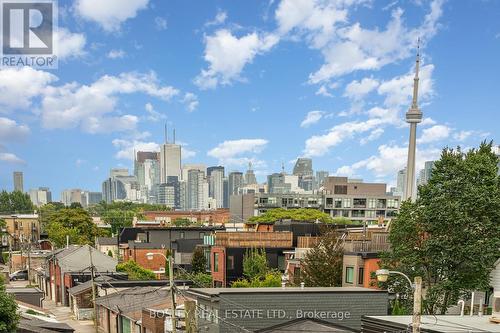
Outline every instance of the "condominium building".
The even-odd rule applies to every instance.
[[[48,187],[40,187],[38,188],[29,190],[29,195],[32,202],[35,206],[41,206],[46,204],[50,202],[52,202],[52,197],[51,192]]]
[[[222,208],[224,205],[224,167],[211,167],[207,169],[209,189],[209,197],[214,199],[216,208]]]
[[[298,186],[305,191],[313,191],[314,181],[312,165],[312,159],[308,158],[298,158],[294,167],[293,171],[293,175],[298,176]]]
[[[166,143],[161,145],[160,152],[160,183],[167,183],[167,177],[176,176],[180,181],[181,177],[181,146],[177,144],[173,143]]]
[[[417,184],[418,186],[427,184],[432,175],[432,171],[434,167],[435,162],[433,161],[426,161],[422,170],[420,170],[418,179],[417,180]]]

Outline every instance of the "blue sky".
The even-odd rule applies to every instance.
[[[59,1],[58,70],[4,68],[0,70],[0,188],[12,189],[12,170],[24,171],[25,189],[49,185],[57,199],[63,188],[99,190],[111,167],[122,166],[132,168],[132,149],[155,149],[163,140],[163,126],[166,121],[170,129],[176,128],[178,142],[183,143],[184,163],[224,164],[228,170],[245,170],[248,162],[253,161],[259,180],[264,181],[266,174],[279,171],[282,161],[289,172],[298,156],[312,156],[314,170],[327,170],[335,174],[394,184],[396,171],[405,165],[408,131],[403,117],[410,103],[417,37],[422,38],[422,57],[420,105],[425,118],[418,130],[418,168],[426,160],[438,158],[442,146],[474,147],[483,139],[498,141],[500,95],[498,91],[500,48],[500,1],[386,1],[352,0],[199,1],[115,0],[80,0],[75,2]]]

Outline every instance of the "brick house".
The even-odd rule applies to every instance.
[[[79,283],[84,282],[90,279],[90,254],[92,255],[92,259],[95,271],[103,273],[116,272],[116,267],[117,263],[116,259],[110,257],[87,245],[80,246],[78,245],[72,245],[70,247],[58,250],[48,258],[49,274],[49,298],[55,302],[67,306],[69,305],[69,295],[68,290]]]

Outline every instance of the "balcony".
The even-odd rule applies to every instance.
[[[272,248],[291,248],[293,243],[293,234],[290,232],[218,232],[215,236],[215,244],[216,246],[249,248],[249,247]]]

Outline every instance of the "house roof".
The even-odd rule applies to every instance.
[[[68,290],[69,294],[73,295],[77,295],[88,290],[92,288],[92,281],[90,280],[85,282],[84,282],[73,287]],[[94,283],[101,282],[105,282],[114,280],[114,278],[109,276],[99,276],[94,279]]]
[[[134,287],[120,292],[115,293],[100,297],[96,300],[96,304],[109,309],[115,312],[127,313],[142,310],[141,308],[165,301],[169,294],[169,290],[167,289],[155,287]]]
[[[115,245],[115,247],[118,243],[117,238],[113,237],[98,237],[97,240],[97,244],[102,245]]]
[[[339,333],[344,332],[346,333],[351,332],[358,332],[354,330],[344,326],[334,324],[321,320],[313,318],[299,318],[287,322],[256,331],[256,332],[261,333],[291,333],[314,332],[320,333],[327,332],[335,332]]]
[[[421,325],[420,329],[422,333],[456,333],[487,332],[491,333],[500,332],[500,325],[490,322],[488,316],[481,317],[477,316],[442,315],[432,316],[428,315],[421,316]],[[362,327],[377,328],[377,331],[396,331],[408,328],[412,321],[412,316],[362,316]]]
[[[200,294],[208,296],[217,296],[223,294],[240,294],[273,293],[387,293],[387,291],[360,287],[306,287],[302,288],[300,287],[288,287],[284,288],[280,287],[270,287],[268,288],[190,288],[187,292],[189,293]]]
[[[39,319],[34,318],[30,318],[26,316],[23,316],[20,321],[18,325],[18,330],[24,332],[49,333],[59,332],[68,333],[74,332],[75,330],[67,324],[65,323],[46,321]]]
[[[112,272],[116,271],[117,260],[107,255],[102,253],[94,248],[88,245],[83,245],[72,251],[62,256],[58,254],[56,255],[59,264],[62,269],[67,272],[74,271],[81,271],[86,270],[90,267],[90,263],[89,248],[92,256],[92,261],[97,271],[106,272]]]

